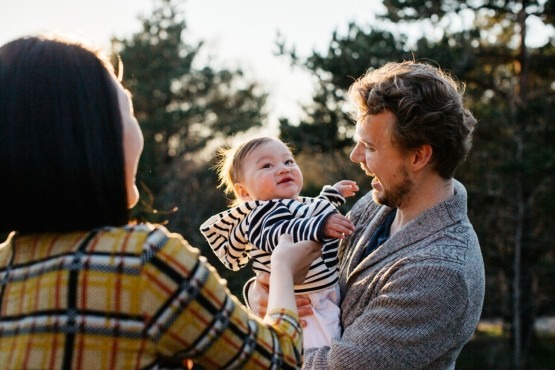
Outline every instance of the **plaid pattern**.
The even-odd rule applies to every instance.
[[[227,268],[236,271],[246,266],[250,259],[253,259],[252,267],[256,272],[261,271],[270,273],[271,254],[278,244],[280,235],[290,234],[295,242],[302,240],[311,240],[323,243],[322,255],[313,262],[304,282],[295,286],[295,293],[306,293],[318,291],[336,284],[338,280],[338,253],[339,239],[325,238],[323,231],[324,224],[330,214],[337,212],[337,207],[345,203],[345,198],[334,188],[327,184],[317,198],[301,197],[294,199],[280,199],[248,201],[212,216],[200,226],[200,230],[217,256]]]
[[[204,367],[216,369],[227,368],[278,369],[299,367],[301,359],[301,332],[297,315],[286,311],[273,311],[265,323],[247,313],[246,309],[230,294],[213,268],[180,236],[151,225],[141,225],[132,227],[99,229],[94,231],[59,234],[21,235],[13,233],[0,247],[0,361],[2,369],[159,369],[161,358],[183,359],[192,358]]]

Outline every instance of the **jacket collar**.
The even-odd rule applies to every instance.
[[[368,256],[360,262],[360,258],[366,245],[369,241],[371,236],[385,218],[393,209],[385,206],[381,206],[375,217],[370,222],[363,236],[359,239],[348,265],[349,272],[348,277],[349,279],[371,266],[378,263],[385,258],[398,251],[433,235],[467,217],[467,194],[465,188],[460,182],[454,180],[454,195],[445,201],[437,204],[431,208],[422,213],[413,220],[404,226],[394,235],[390,237],[387,241]]]

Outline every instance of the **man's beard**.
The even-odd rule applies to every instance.
[[[409,179],[408,173],[405,167],[401,167],[400,172],[402,176],[402,179],[390,189],[386,190],[385,187],[382,192],[373,191],[373,198],[374,202],[383,205],[393,208],[399,207],[406,203],[414,185],[410,178]]]

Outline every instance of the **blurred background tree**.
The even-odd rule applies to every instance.
[[[552,288],[555,283],[555,192],[554,188],[555,144],[555,78],[554,1],[475,0],[466,2],[451,0],[383,0],[384,10],[379,21],[370,25],[350,23],[345,32],[332,32],[327,50],[313,50],[308,56],[297,55],[294,46],[278,34],[276,41],[277,53],[288,59],[294,68],[301,68],[311,74],[314,82],[314,95],[311,103],[304,105],[304,115],[296,122],[283,118],[279,122],[281,137],[293,147],[305,176],[304,195],[315,195],[324,184],[347,178],[356,180],[362,188],[359,196],[370,189],[369,180],[348,158],[352,145],[354,126],[345,97],[349,85],[370,68],[377,68],[389,61],[416,60],[438,65],[466,83],[468,106],[479,120],[472,153],[456,175],[469,190],[469,215],[479,235],[486,264],[487,283],[483,318],[503,317],[505,334],[510,338],[512,357],[489,359],[490,368],[522,368],[533,363],[528,354],[536,339],[533,323],[538,315],[555,315],[555,296]],[[181,233],[209,259],[228,280],[231,291],[240,295],[242,284],[252,274],[248,268],[239,273],[231,273],[217,260],[198,231],[199,225],[211,215],[226,208],[226,199],[217,186],[216,176],[213,170],[215,148],[252,129],[267,128],[266,93],[258,83],[246,79],[241,70],[218,69],[200,61],[198,55],[203,43],[188,41],[182,0],[154,0],[156,6],[151,16],[141,19],[142,30],[128,38],[113,40],[114,54],[119,54],[125,67],[123,83],[133,92],[136,114],[145,135],[145,146],[137,180],[144,183],[140,204],[134,211],[137,219],[169,223],[170,229]],[[356,199],[350,199],[343,211],[347,211]]]
[[[112,41],[114,55],[118,55],[124,65],[123,82],[133,95],[135,113],[144,134],[145,144],[137,175],[141,196],[139,204],[133,211],[133,216],[139,220],[162,223],[171,222],[171,229],[183,233],[193,245],[207,248],[198,228],[201,223],[213,213],[226,208],[226,199],[216,187],[216,175],[210,170],[212,157],[218,145],[222,145],[226,139],[262,125],[266,120],[265,104],[267,96],[260,85],[244,78],[242,70],[216,69],[199,61],[198,55],[203,43],[188,41],[182,0],[154,0],[155,7],[151,15],[141,20],[143,29],[127,39],[116,39]],[[217,266],[218,262],[211,251],[206,249],[202,252]],[[222,275],[227,276],[227,270]]]

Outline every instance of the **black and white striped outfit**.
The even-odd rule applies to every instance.
[[[253,270],[270,272],[271,253],[278,244],[279,236],[286,234],[292,235],[294,241],[307,240],[322,242],[323,246],[322,256],[313,262],[303,284],[295,285],[295,292],[307,294],[310,298],[313,315],[302,317],[307,324],[303,329],[303,344],[305,349],[316,347],[330,346],[333,340],[339,338],[341,333],[339,299],[338,268],[337,254],[339,239],[324,238],[323,231],[326,218],[337,211],[336,207],[344,203],[345,199],[337,190],[330,186],[325,186],[317,198],[299,197],[295,200],[287,199],[277,199],[265,201],[249,201],[213,216],[201,225],[201,231],[220,260],[230,269],[237,270],[245,266],[252,257],[253,261]]]
[[[295,242],[302,240],[311,240],[323,243],[323,252],[321,257],[314,261],[304,283],[295,287],[295,293],[314,292],[333,285],[338,281],[337,275],[338,267],[337,252],[339,239],[324,238],[323,229],[325,221],[331,214],[337,212],[337,207],[345,203],[345,198],[335,189],[327,184],[317,198],[300,197],[295,200],[287,199],[278,199],[263,201],[249,201],[213,216],[201,225],[200,229],[219,259],[230,269],[235,271],[241,269],[253,258],[253,270],[270,272],[270,265],[271,253],[277,245],[281,235],[290,234]]]

